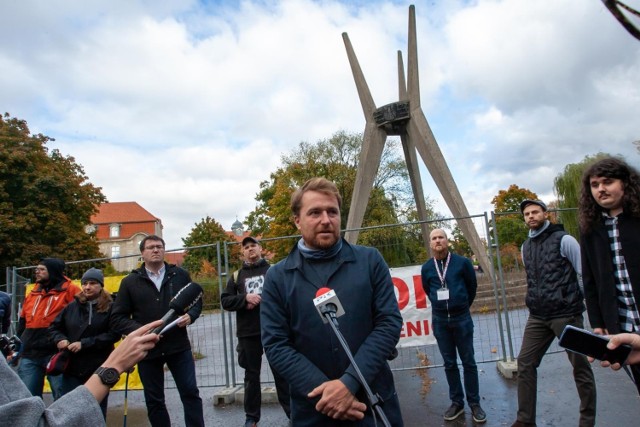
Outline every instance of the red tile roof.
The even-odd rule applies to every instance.
[[[160,220],[150,213],[136,202],[114,202],[112,203],[102,203],[99,208],[99,212],[91,217],[91,223],[96,224],[124,223],[131,222],[146,222],[150,221],[154,222]]]

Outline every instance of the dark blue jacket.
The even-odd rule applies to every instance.
[[[446,273],[445,278],[446,285],[449,290],[449,300],[443,300],[439,301],[437,298],[437,291],[442,287],[441,282],[435,267],[433,258],[429,259],[422,267],[421,273],[423,288],[429,299],[432,305],[432,313],[437,316],[455,316],[469,312],[469,310],[475,298],[477,287],[477,278],[472,264],[469,259],[452,253]]]
[[[10,326],[11,320],[11,297],[6,293],[0,291],[0,333],[6,334]]]
[[[366,402],[355,372],[329,324],[324,324],[313,303],[317,290],[325,286],[334,289],[345,311],[339,319],[340,329],[354,356],[356,362],[373,392],[379,394],[385,402],[383,409],[393,426],[402,426],[402,420],[392,374],[387,360],[393,353],[401,332],[402,321],[388,267],[379,252],[373,248],[351,245],[345,241],[339,254],[327,261],[332,271],[326,283],[321,283],[307,271],[308,263],[301,255],[296,245],[285,259],[268,270],[263,290],[261,308],[262,340],[269,362],[290,384],[293,426],[330,426],[355,425],[370,426],[374,424],[369,410],[364,420],[358,423],[339,422],[317,412],[314,407],[317,402],[306,397],[309,392],[326,381],[340,379],[360,401]]]

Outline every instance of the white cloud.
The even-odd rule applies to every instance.
[[[254,207],[258,184],[279,166],[280,157],[301,142],[327,138],[340,129],[360,133],[365,124],[341,35],[347,31],[377,106],[398,100],[396,51],[401,50],[406,64],[408,1],[349,2],[300,0],[223,2],[190,2],[179,0],[90,2],[73,0],[53,3],[29,1],[5,3],[0,20],[0,70],[0,104],[3,110],[28,122],[32,130],[57,139],[49,145],[75,157],[111,201],[136,201],[163,220],[168,246],[177,247],[193,225],[208,214],[228,229],[237,216],[241,221]],[[640,159],[631,141],[640,139],[637,114],[640,97],[640,46],[599,3],[576,0],[482,0],[416,4],[422,106],[471,213],[487,211],[494,194],[514,183],[551,197],[553,177],[568,164],[600,151],[625,154],[633,164]],[[424,187],[441,211],[447,211],[430,177],[423,171]]]

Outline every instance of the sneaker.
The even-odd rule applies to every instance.
[[[486,415],[485,411],[481,408],[480,404],[472,404],[471,406],[470,404],[473,420],[478,423],[482,423],[486,422]]]
[[[257,427],[257,422],[253,420],[249,419],[247,419],[244,425],[244,427]]]
[[[454,402],[451,405],[444,414],[444,420],[450,421],[455,419],[461,415],[464,411],[464,406]]]

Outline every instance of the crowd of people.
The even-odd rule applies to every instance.
[[[230,275],[221,299],[223,309],[237,312],[238,363],[244,370],[246,427],[256,426],[260,420],[262,356],[264,352],[274,376],[279,402],[293,426],[404,425],[389,361],[395,357],[402,324],[389,267],[375,248],[350,244],[340,235],[342,199],[336,185],[324,178],[312,178],[291,195],[291,213],[301,237],[285,259],[272,266],[264,259],[259,239],[250,236],[242,239],[242,267]],[[192,282],[188,271],[164,261],[165,241],[154,234],[139,242],[143,264],[123,279],[115,301],[104,287],[103,271],[92,267],[83,274],[80,289],[64,275],[65,262],[55,258],[42,258],[35,270],[35,286],[24,299],[16,331],[23,342],[15,372],[15,352],[0,358],[0,419],[12,426],[105,424],[109,390],[137,363],[151,426],[171,426],[164,393],[164,366],[171,372],[179,392],[186,426],[205,426],[190,342],[185,328],[199,318],[203,306],[200,300],[176,319],[177,326],[160,336],[155,332],[175,295]],[[580,243],[549,219],[547,205],[540,200],[524,199],[519,207],[530,233],[521,250],[527,278],[526,306],[530,309],[518,361],[518,409],[513,427],[536,426],[537,370],[550,344],[568,326],[583,327],[584,310],[596,334],[610,335],[609,349],[624,344],[633,347],[627,362],[640,392],[640,248],[640,175],[621,159],[607,158],[592,165],[584,174],[579,209]],[[442,417],[449,422],[464,413],[465,399],[475,423],[486,423],[487,415],[480,404],[481,396],[473,343],[474,325],[470,312],[477,290],[476,274],[470,260],[450,252],[446,231],[434,228],[428,237],[432,256],[421,268],[422,286],[432,305],[432,328],[443,359],[451,404]],[[596,384],[588,357],[568,352],[580,401],[579,426],[596,426]],[[8,295],[0,292],[0,317],[3,334],[9,329],[11,302]],[[49,361],[63,353],[67,361],[60,375],[53,375]],[[55,402],[46,408],[41,398],[46,376]],[[330,288],[336,298],[319,309],[317,297]],[[622,365],[601,360],[600,365],[618,370]]]

